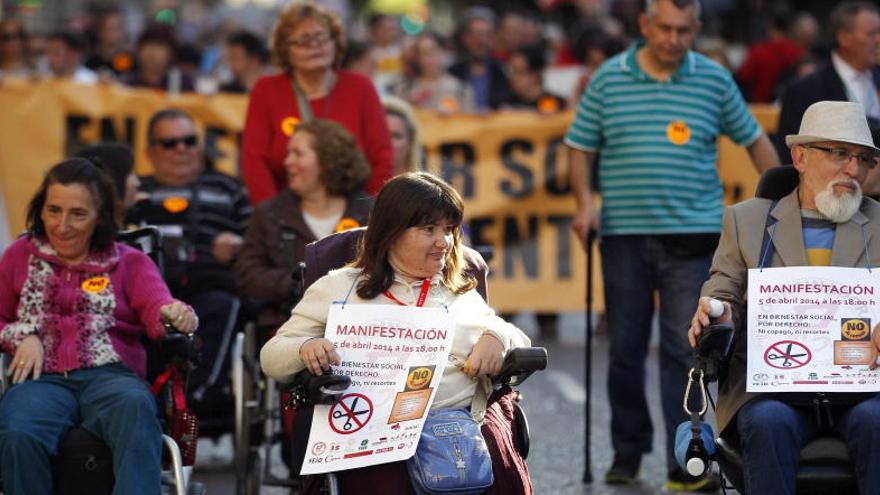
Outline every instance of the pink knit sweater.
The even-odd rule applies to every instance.
[[[116,243],[108,251],[91,253],[84,261],[70,267],[59,259],[50,244],[45,240],[28,236],[21,238],[8,247],[0,261],[0,350],[13,354],[25,336],[35,334],[42,340],[45,353],[43,373],[57,373],[121,362],[142,377],[146,373],[146,355],[140,338],[145,334],[154,340],[165,334],[158,310],[173,300],[155,265],[150,258],[136,249]]]

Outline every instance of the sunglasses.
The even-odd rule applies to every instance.
[[[177,138],[163,138],[165,139],[158,138],[153,140],[153,143],[158,145],[166,149],[176,149],[179,143],[183,143],[187,147],[192,147],[198,145],[198,137],[195,135],[189,135]]]

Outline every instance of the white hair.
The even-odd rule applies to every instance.
[[[861,204],[862,198],[862,191],[860,185],[855,180],[850,181],[833,181],[828,183],[824,189],[816,194],[814,199],[817,211],[833,223],[843,223],[849,221],[852,216],[857,212]],[[845,193],[841,196],[835,195],[833,188],[837,183],[847,183],[855,187],[854,193]]]

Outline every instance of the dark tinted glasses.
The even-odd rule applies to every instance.
[[[177,147],[179,143],[183,143],[187,147],[192,147],[198,145],[198,136],[194,135],[189,135],[181,137],[175,138],[154,139],[154,144],[157,144],[166,149],[173,149]]]

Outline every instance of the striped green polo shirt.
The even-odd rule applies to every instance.
[[[643,72],[636,62],[636,51],[645,44],[642,40],[606,62],[595,73],[578,106],[576,117],[565,138],[566,144],[581,150],[598,152],[599,185],[602,196],[602,235],[708,233],[720,232],[722,212],[722,189],[716,166],[718,134],[724,134],[740,145],[748,146],[761,136],[762,131],[747,107],[729,72],[713,61],[692,51],[688,52],[677,72],[667,82],[658,82]],[[740,166],[751,166],[747,161]]]

